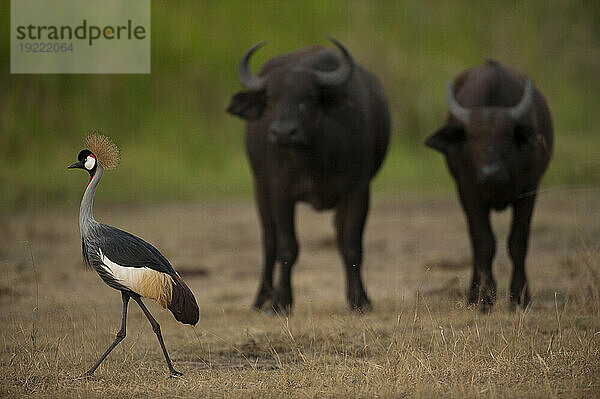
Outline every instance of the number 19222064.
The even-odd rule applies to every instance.
[[[73,52],[74,48],[73,43],[62,43],[40,42],[29,42],[27,43],[20,43],[20,51],[23,52],[46,53],[62,53]]]

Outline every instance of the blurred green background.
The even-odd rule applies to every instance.
[[[269,43],[254,56],[252,66],[255,72],[268,57],[315,43],[331,46],[324,37],[330,34],[345,43],[357,60],[375,73],[388,91],[393,122],[392,145],[385,164],[374,185],[377,192],[430,191],[453,192],[453,186],[440,155],[422,146],[423,139],[443,122],[445,115],[444,83],[466,68],[480,64],[489,57],[528,72],[545,95],[553,112],[556,140],[555,157],[544,180],[544,187],[599,187],[600,174],[600,1],[486,1],[476,2],[436,1],[222,1],[152,2],[152,73],[148,75],[11,75],[9,55],[9,1],[0,4],[0,70],[0,207],[4,210],[27,207],[78,203],[87,179],[81,172],[66,171],[66,166],[75,160],[85,134],[99,128],[122,148],[121,168],[106,174],[98,195],[99,203],[172,201],[251,196],[252,182],[243,146],[243,122],[224,112],[231,95],[240,89],[236,76],[236,64],[243,51],[261,39]]]

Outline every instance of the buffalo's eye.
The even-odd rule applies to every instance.
[[[514,139],[517,145],[521,145],[525,144],[530,143],[534,135],[534,130],[531,126],[521,125],[516,125],[514,132]]]
[[[519,131],[518,131],[516,132],[515,133],[514,138],[517,144],[524,144],[527,142],[527,138],[526,135]]]

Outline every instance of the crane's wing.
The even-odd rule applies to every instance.
[[[84,258],[87,263],[94,267],[100,276],[109,286],[122,291],[130,291],[146,298],[154,299],[162,306],[169,309],[178,321],[187,324],[195,325],[199,318],[199,309],[192,292],[173,268],[169,262],[155,247],[143,240],[129,233],[116,228],[98,223],[93,226],[92,232],[86,235],[82,245]]]
[[[173,268],[167,259],[153,246],[140,238],[129,233],[111,226],[100,224],[98,227],[100,231],[95,235],[94,244],[109,259],[117,264],[125,267],[142,268],[146,267],[160,272],[178,276],[177,272]]]

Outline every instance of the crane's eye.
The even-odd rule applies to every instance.
[[[96,163],[96,158],[90,155],[86,158],[85,164],[84,165],[87,170],[92,170],[94,167]]]

